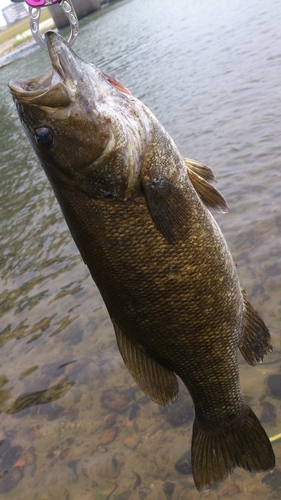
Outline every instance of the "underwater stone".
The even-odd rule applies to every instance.
[[[262,406],[262,410],[261,414],[260,419],[262,423],[266,423],[271,425],[275,425],[276,423],[277,414],[275,406],[271,403],[267,401],[264,401],[259,404]]]
[[[112,413],[110,414],[108,414],[104,419],[103,425],[104,429],[110,429],[116,422],[116,415]]]
[[[113,427],[111,428],[106,430],[103,434],[100,440],[100,444],[104,446],[109,444],[114,441],[115,437],[116,437],[118,432],[118,428],[117,427]]]
[[[270,472],[264,476],[263,480],[262,478],[262,483],[266,484],[267,487],[273,490],[280,489],[281,487],[281,471],[277,469],[276,469],[272,472]]]
[[[138,492],[138,496],[140,500],[144,500],[146,499],[148,495],[146,491],[142,490]]]
[[[128,407],[129,399],[124,391],[113,390],[109,389],[102,392],[100,399],[101,405],[110,411],[121,412],[125,411]]]
[[[181,399],[177,400],[172,406],[169,407],[167,414],[167,421],[173,426],[179,426],[190,421],[193,421],[194,416],[194,412],[192,403],[190,401]]]
[[[9,439],[4,439],[0,441],[0,459],[6,451],[11,447],[11,444]]]
[[[281,270],[280,266],[276,265],[278,264],[276,263],[266,269],[266,274],[270,276],[276,276],[281,274]]]
[[[137,434],[133,434],[133,435],[128,437],[124,439],[124,445],[128,448],[134,450],[138,445],[141,440],[140,436]]]
[[[0,479],[0,494],[8,492],[15,487],[22,478],[23,478],[24,474],[22,467],[12,467],[7,473],[5,476]]]
[[[281,374],[273,374],[275,375],[270,375],[267,380],[267,384],[271,394],[274,398],[281,399]]]
[[[30,465],[34,464],[36,460],[36,456],[34,452],[32,450],[28,450],[28,451],[24,453],[24,457],[25,456],[27,460],[26,464],[29,465]]]
[[[22,452],[22,447],[19,445],[17,445],[7,450],[3,456],[2,463],[2,469],[10,469],[16,462],[19,458]]]
[[[136,418],[140,408],[138,404],[133,404],[131,408],[130,413],[128,418],[130,421],[135,419]]]
[[[48,414],[47,419],[48,421],[52,421],[55,420],[61,416],[64,411],[64,408],[62,407],[58,407],[54,409],[51,409],[50,413]]]
[[[72,454],[72,450],[69,446],[68,448],[66,448],[60,452],[59,457],[60,460],[63,460],[67,458],[70,458]]]
[[[78,418],[79,413],[79,409],[77,408],[69,408],[66,412],[65,410],[64,416],[65,420],[67,420],[69,422],[75,422]]]
[[[239,493],[239,489],[237,485],[233,483],[228,486],[222,489],[221,494],[223,496],[234,496]]]
[[[191,457],[191,453],[192,452],[188,451],[180,457],[180,459],[176,462],[175,467],[176,471],[181,474],[183,475],[192,474]]]
[[[175,484],[171,482],[165,481],[167,482],[163,483],[162,488],[166,498],[166,500],[171,500],[174,492],[175,486]]]

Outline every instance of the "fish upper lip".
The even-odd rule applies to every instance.
[[[45,33],[45,37],[47,44],[49,54],[53,68],[58,74],[62,79],[64,81],[66,77],[66,74],[62,64],[63,58],[59,56],[62,52],[62,48],[65,48],[65,42],[63,38],[59,35],[53,31],[48,31]],[[53,44],[55,39],[57,39],[57,45]]]
[[[53,31],[48,31],[45,36],[49,52],[49,56],[52,64],[52,70],[46,73],[27,79],[12,80],[8,85],[11,93],[16,99],[23,103],[27,102],[36,104],[36,102],[40,102],[58,83],[65,88],[64,90],[64,94],[68,94],[66,80],[67,76],[66,71],[68,56],[70,57],[69,48],[65,46],[65,43],[62,37]]]

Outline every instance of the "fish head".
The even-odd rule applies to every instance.
[[[57,184],[64,184],[68,189],[79,190],[93,197],[116,197],[124,199],[130,195],[134,189],[140,168],[141,160],[144,154],[147,131],[142,123],[141,112],[135,104],[136,100],[124,86],[98,69],[94,64],[90,64],[74,53],[61,36],[50,30],[45,35],[52,67],[51,72],[28,79],[9,82],[9,88],[16,104],[19,116],[26,133],[54,189]]]

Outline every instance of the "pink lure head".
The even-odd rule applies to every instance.
[[[35,8],[47,6],[53,4],[57,3],[61,0],[25,0],[28,5]]]

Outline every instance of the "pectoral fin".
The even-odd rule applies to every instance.
[[[174,244],[185,237],[188,227],[190,208],[188,201],[183,192],[169,181],[166,178],[158,177],[147,181],[143,186],[148,208],[152,218],[156,226],[170,244]]]
[[[218,212],[227,212],[229,209],[228,205],[225,199],[221,193],[208,182],[208,180],[214,181],[214,176],[212,170],[208,167],[204,165],[189,159],[185,159],[189,177],[192,184],[194,188],[207,208],[210,208]]]
[[[177,398],[178,392],[178,383],[176,375],[171,371],[167,369],[146,354],[144,350],[131,342],[123,333],[114,320],[113,323],[117,339],[118,346],[125,365],[140,388],[150,399],[159,404],[164,405],[169,405]]]
[[[258,362],[262,361],[264,356],[272,351],[271,338],[268,330],[260,316],[250,303],[246,297],[246,292],[243,290],[244,301],[246,312],[245,330],[244,335],[239,346],[240,351],[245,359],[250,365],[254,365]]]

